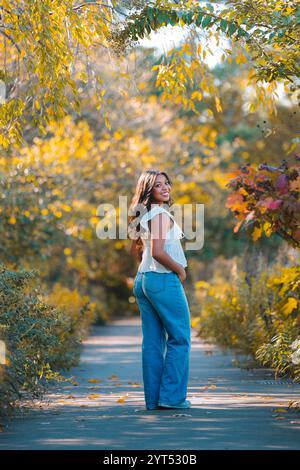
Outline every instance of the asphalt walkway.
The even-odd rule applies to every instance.
[[[0,450],[29,449],[71,449],[148,449],[221,450],[225,449],[244,450],[273,450],[300,449],[300,413],[287,408],[290,401],[300,401],[300,386],[285,380],[274,381],[274,373],[267,369],[243,369],[235,364],[233,355],[224,353],[196,337],[196,332],[192,331],[191,363],[188,397],[193,407],[187,410],[162,409],[149,411],[145,409],[142,381],[141,356],[141,344],[142,340],[140,318],[115,320],[106,326],[94,326],[90,337],[84,342],[80,365],[65,373],[64,377],[73,377],[73,383],[61,383],[54,385],[43,399],[27,404],[6,425],[0,436]]]

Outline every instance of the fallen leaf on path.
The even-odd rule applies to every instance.
[[[91,383],[98,383],[102,382],[98,379],[92,378],[93,379],[88,379],[88,382]]]
[[[125,395],[121,397],[116,401],[119,403],[124,403],[126,398],[128,397],[128,394]]]
[[[119,377],[118,376],[114,374],[110,376],[109,379],[114,380],[115,380]]]
[[[70,382],[73,384],[71,385],[78,386],[79,384],[79,383],[75,381]]]
[[[87,396],[89,397],[87,398],[92,399],[98,398],[102,395],[98,394],[91,394]]]
[[[275,412],[280,413],[284,413],[288,411],[287,409],[283,408],[278,408],[274,410]]]
[[[205,390],[209,389],[213,389],[217,388],[217,386],[213,384],[209,385],[207,385],[203,387],[199,387],[202,388]]]

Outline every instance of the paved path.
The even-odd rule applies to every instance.
[[[286,411],[290,400],[296,401],[300,399],[300,386],[284,381],[274,384],[274,374],[267,369],[245,370],[235,365],[231,354],[224,355],[219,349],[196,338],[196,332],[192,331],[191,365],[188,397],[194,406],[188,410],[159,410],[149,411],[145,409],[142,384],[141,355],[141,327],[139,318],[115,320],[108,325],[94,327],[90,336],[84,343],[80,365],[65,373],[65,377],[73,377],[77,384],[61,383],[52,387],[43,399],[25,407],[25,412],[19,412],[0,435],[0,450],[27,449],[149,449],[179,450],[252,449],[300,449],[300,413],[293,410]],[[88,382],[92,378],[101,382]]]

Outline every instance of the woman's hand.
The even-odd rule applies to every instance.
[[[186,278],[186,273],[184,268],[182,268],[179,273],[177,273],[180,280],[182,284],[183,284]]]

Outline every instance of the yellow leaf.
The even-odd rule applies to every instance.
[[[216,108],[218,112],[222,112],[222,108],[221,104],[220,99],[219,97],[215,97],[215,100]]]
[[[185,43],[182,48],[182,52],[184,52],[190,55],[191,55],[191,50],[190,45]]]
[[[238,64],[243,63],[247,63],[247,59],[243,54],[239,54],[236,58],[236,63]]]
[[[268,236],[269,238],[272,233],[272,226],[269,222],[265,222],[263,225],[263,229],[265,234],[266,234],[267,238]]]
[[[111,127],[111,126],[107,116],[105,116],[105,124],[106,126],[110,131]]]
[[[252,233],[252,239],[255,241],[259,239],[261,237],[262,233],[262,229],[258,227],[255,227]]]
[[[280,413],[284,413],[288,411],[287,409],[283,408],[278,408],[273,411]]]
[[[198,281],[194,284],[196,289],[199,288],[209,288],[210,286],[210,284],[208,282],[204,281]]]
[[[147,86],[147,82],[141,82],[138,84],[138,88],[141,90],[144,90]]]
[[[201,100],[202,96],[201,92],[197,91],[194,91],[191,96],[192,101],[193,100],[199,98],[197,99]]]
[[[98,379],[88,379],[88,382],[91,383],[100,383],[100,380]]]
[[[121,397],[116,401],[119,403],[124,403],[126,398],[128,397],[128,392],[127,394]]]
[[[114,134],[114,138],[117,140],[121,140],[122,138],[122,133],[120,131],[116,131]]]
[[[88,395],[88,398],[91,399],[95,399],[100,397],[102,395],[98,394],[92,394]]]
[[[287,315],[288,315],[297,307],[298,303],[297,299],[293,298],[294,297],[289,297],[287,303],[283,306],[282,311]]]

